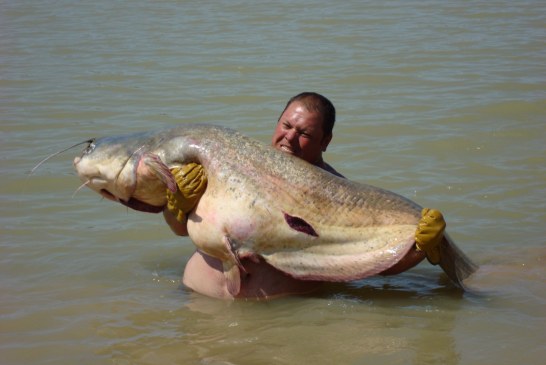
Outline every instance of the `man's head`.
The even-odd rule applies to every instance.
[[[332,103],[325,97],[319,94],[311,92],[304,92],[293,97],[289,100],[279,119],[272,138],[272,144],[275,148],[294,155],[303,159],[313,164],[322,164],[322,154],[326,149],[332,138],[332,132],[335,122],[335,109]]]

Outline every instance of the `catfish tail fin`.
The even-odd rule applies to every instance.
[[[464,290],[465,288],[463,281],[476,271],[478,269],[478,265],[474,264],[455,244],[446,232],[440,244],[440,260],[439,264],[449,278],[455,285]]]

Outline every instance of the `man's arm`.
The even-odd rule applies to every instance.
[[[183,221],[179,221],[171,212],[166,209],[163,211],[163,215],[166,222],[169,226],[172,232],[179,236],[186,236],[188,235],[187,226],[187,219],[188,218],[184,217]]]

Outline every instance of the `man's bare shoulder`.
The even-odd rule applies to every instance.
[[[339,177],[344,178],[346,177],[344,176],[336,170],[330,165],[327,163],[323,161],[321,168],[325,169],[324,170],[329,172]]]

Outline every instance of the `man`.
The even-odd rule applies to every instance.
[[[272,139],[272,146],[279,150],[291,154],[338,176],[344,177],[323,160],[322,153],[326,151],[327,147],[332,139],[336,113],[333,104],[326,98],[320,94],[308,92],[304,92],[293,97],[289,100],[278,121]]]
[[[323,160],[322,154],[327,148],[332,139],[332,133],[335,122],[335,109],[332,103],[325,97],[319,94],[310,92],[304,92],[293,97],[289,100],[278,121],[272,137],[272,146],[281,151],[291,154],[340,177],[344,177]],[[300,294],[313,291],[324,283],[318,282],[297,280],[271,266],[262,260],[242,259],[241,264],[245,270],[241,275],[241,291],[235,296],[242,298],[268,298],[290,294]],[[233,298],[228,289],[222,262],[197,250],[187,263],[184,274],[183,283],[188,287],[195,291],[208,296],[219,298]],[[399,263],[382,274],[389,275],[404,271],[417,264],[425,257],[425,253],[413,248]],[[164,214],[166,220],[173,232],[179,235],[188,235],[184,216],[177,221],[169,211],[165,209]]]

